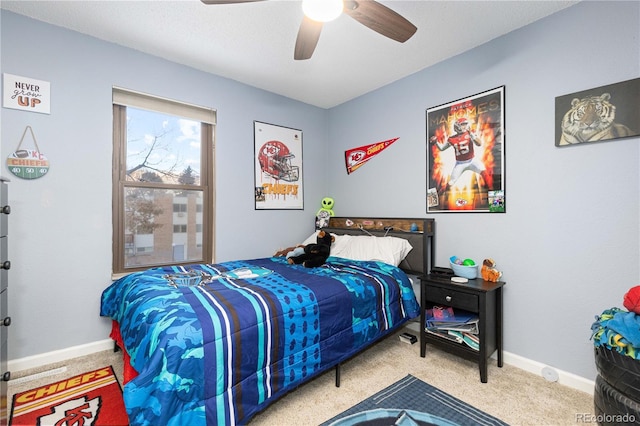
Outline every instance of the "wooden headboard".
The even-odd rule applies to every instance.
[[[417,275],[427,275],[433,266],[435,255],[434,249],[435,245],[435,219],[415,218],[379,218],[337,217],[329,218],[329,225],[321,229],[340,235],[371,235],[380,237],[385,236],[391,236],[406,239],[413,248],[399,266],[408,274]]]

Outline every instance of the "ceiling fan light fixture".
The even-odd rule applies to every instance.
[[[335,19],[343,12],[343,0],[303,0],[302,7],[304,14],[309,18],[315,21],[322,22],[327,22]]]

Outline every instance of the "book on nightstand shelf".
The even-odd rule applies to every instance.
[[[462,310],[455,310],[450,307],[443,307],[435,306],[431,309],[427,309],[426,314],[426,322],[425,326],[431,328],[448,329],[472,332],[477,333],[477,326],[479,319],[477,314]]]
[[[426,332],[457,343],[464,344],[475,350],[479,350],[479,341],[478,337],[479,331],[478,327],[479,319],[477,314],[458,309],[455,310],[451,307],[434,306],[432,309],[427,309],[426,313],[427,315],[425,327]]]

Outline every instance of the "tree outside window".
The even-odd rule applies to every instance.
[[[213,124],[155,110],[146,109],[114,102],[114,273],[118,274],[160,265],[213,262],[213,191]]]

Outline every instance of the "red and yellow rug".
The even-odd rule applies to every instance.
[[[121,388],[112,367],[108,366],[94,371],[84,373],[74,377],[16,394],[13,397],[10,421],[9,425],[14,426],[41,425],[70,426],[81,426],[85,425],[100,426],[128,426],[128,420],[123,401]]]

